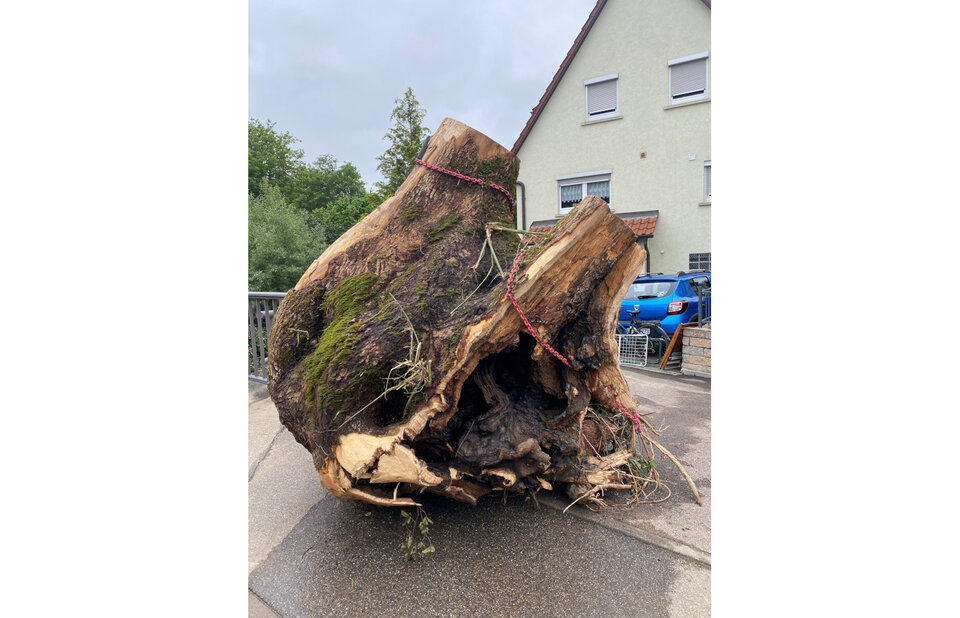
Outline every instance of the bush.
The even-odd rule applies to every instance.
[[[308,222],[306,213],[293,207],[286,202],[280,189],[263,181],[260,195],[255,197],[251,194],[248,199],[248,290],[253,291],[287,291],[293,287],[307,268],[326,247],[322,225],[311,227]]]

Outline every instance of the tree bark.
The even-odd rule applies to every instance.
[[[554,347],[570,364],[565,366],[532,337],[508,297],[506,281],[522,238],[506,228],[516,228],[514,207],[503,193],[416,164],[398,191],[331,245],[310,267],[280,305],[269,340],[268,387],[284,424],[312,454],[323,486],[337,498],[386,505],[413,505],[415,492],[426,490],[474,504],[479,497],[496,490],[525,491],[565,484],[577,488],[576,494],[617,481],[632,451],[622,450],[600,456],[598,428],[583,421],[589,405],[637,410],[616,359],[615,320],[620,301],[646,257],[633,232],[597,197],[587,197],[547,235],[527,246],[512,285],[513,296],[542,341]],[[457,121],[444,119],[422,156],[427,163],[513,189],[520,161],[505,148]],[[493,260],[498,259],[505,272],[501,277]]]

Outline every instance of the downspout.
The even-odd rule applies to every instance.
[[[516,185],[520,187],[520,208],[521,218],[520,225],[518,229],[526,230],[525,215],[525,187],[523,182],[517,181]]]
[[[648,273],[652,272],[651,266],[651,262],[650,253],[647,246],[647,242],[649,237],[645,236],[642,238],[643,242],[643,247],[646,254],[646,272]]]

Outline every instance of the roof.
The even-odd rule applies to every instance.
[[[518,155],[518,151],[527,137],[565,73],[608,0],[598,0],[577,37],[537,105],[532,109],[530,117],[521,132],[511,150],[514,155]],[[700,0],[712,11],[711,0]]]
[[[617,214],[638,237],[653,237],[659,214],[659,211],[647,211],[643,212]],[[532,232],[545,232],[551,229],[559,220],[552,221],[541,221],[533,222],[529,230]]]
[[[547,102],[555,90],[603,8],[608,0],[598,0],[573,44],[537,105],[532,111],[531,115],[511,150],[514,155],[518,154],[519,149],[539,117]]]

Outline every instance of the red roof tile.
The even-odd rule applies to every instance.
[[[624,219],[625,223],[632,229],[637,236],[653,236],[658,218],[655,216],[653,217],[636,218],[628,219]]]

